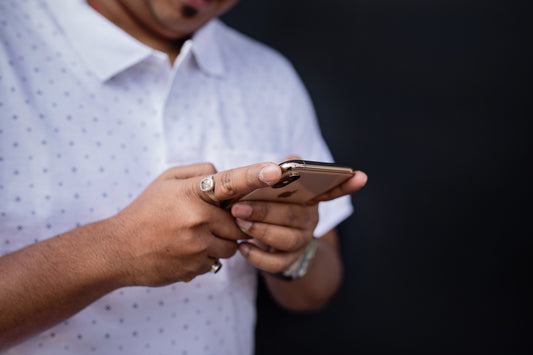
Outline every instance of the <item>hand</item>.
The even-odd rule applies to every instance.
[[[231,209],[232,215],[237,218],[237,223],[243,232],[254,239],[241,243],[239,249],[245,258],[253,265],[260,270],[272,273],[282,272],[298,259],[312,239],[314,230],[318,221],[318,204],[306,205],[278,202],[255,201],[237,202]]]
[[[216,198],[221,201],[245,194],[257,188],[267,186],[279,180],[282,174],[278,166],[272,163],[263,163],[217,173],[211,164],[200,164],[169,169],[148,186],[137,199],[110,220],[116,232],[115,238],[109,241],[111,245],[115,267],[119,268],[125,285],[139,285],[158,286],[180,281],[189,281],[201,274],[208,272],[216,258],[230,258],[237,250],[237,240],[248,238],[235,224],[234,220],[230,214],[217,206],[207,193],[200,190],[200,181],[208,175],[214,174]]]
[[[281,272],[289,267],[303,252],[312,239],[314,229],[318,221],[318,202],[330,200],[358,191],[366,184],[367,178],[365,173],[357,171],[351,179],[310,201],[305,205],[259,201],[253,201],[239,202],[232,207],[232,215],[237,218],[237,223],[243,232],[254,239],[240,244],[240,251],[250,263],[258,269],[272,273]],[[286,159],[299,159],[295,155]]]

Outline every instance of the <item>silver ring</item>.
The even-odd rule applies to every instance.
[[[211,267],[210,272],[215,273],[217,273],[222,267],[222,265],[219,259],[215,259],[215,261],[213,265]]]
[[[216,196],[214,190],[215,189],[213,175],[211,175],[201,180],[200,185],[200,187],[201,191],[206,192],[210,199],[217,204],[221,203],[220,202]]]

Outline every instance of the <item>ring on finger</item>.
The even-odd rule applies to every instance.
[[[219,259],[215,259],[215,261],[211,267],[210,272],[214,273],[216,274],[222,267],[222,265]]]
[[[217,205],[221,204],[220,203],[220,200],[216,197],[215,192],[215,185],[213,177],[213,175],[210,175],[200,181],[200,187],[201,191],[205,192],[210,199]]]

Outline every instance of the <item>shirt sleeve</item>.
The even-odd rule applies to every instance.
[[[294,74],[292,82],[293,87],[288,113],[286,120],[290,122],[289,151],[299,155],[305,160],[310,160],[326,162],[334,162],[333,158],[321,133],[311,99],[303,83],[294,70]],[[344,196],[331,201],[319,203],[319,222],[314,232],[315,237],[321,237],[330,230],[334,228],[345,219],[353,213],[353,209],[350,196]]]

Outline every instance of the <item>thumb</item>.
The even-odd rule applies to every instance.
[[[274,184],[280,180],[282,174],[279,166],[274,163],[259,163],[243,167],[222,171],[213,175],[214,187],[214,194],[217,200],[222,201],[236,198],[244,195],[256,189]],[[200,198],[209,203],[213,204],[213,199],[205,192],[200,189],[200,183],[203,177],[189,179],[192,188]]]
[[[348,195],[356,192],[365,186],[366,182],[367,184],[368,176],[364,172],[360,171],[355,171],[354,176],[348,180],[343,183],[324,193],[314,198],[308,202],[313,203],[321,201],[327,201],[332,200],[341,196]]]

